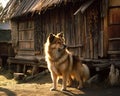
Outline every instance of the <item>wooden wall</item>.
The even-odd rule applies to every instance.
[[[102,0],[97,0],[99,1],[94,1],[83,13],[79,12],[75,15],[74,14],[80,7],[83,4],[80,2],[75,2],[77,3],[70,2],[63,5],[62,4],[53,8],[45,10],[40,13],[37,13],[33,15],[29,18],[30,17],[26,15],[25,17],[19,18],[15,21],[11,22],[12,30],[12,42],[16,50],[17,49],[22,49],[26,48],[28,51],[28,49],[32,49],[34,51],[39,53],[39,55],[43,55],[44,53],[44,44],[49,34],[52,33],[64,32],[66,41],[66,43],[69,47],[69,50],[73,52],[75,54],[87,59],[97,59],[100,57],[106,57],[110,54],[117,53],[115,52],[120,53],[120,48],[119,44],[120,38],[119,30],[120,26],[119,22],[120,10],[119,1],[117,0],[110,0],[106,1]],[[31,28],[27,28],[29,25],[33,27]],[[23,25],[24,29],[21,29]],[[86,3],[84,6],[87,7]],[[29,36],[24,36],[27,34]]]
[[[85,36],[86,42],[85,42],[86,47],[85,54],[86,52],[85,57],[90,58],[98,58],[100,51],[100,46],[101,42],[100,44],[101,38],[101,34],[100,32],[101,28],[100,30],[101,25],[100,27],[101,22],[100,19],[101,21],[100,17],[101,13],[100,15],[100,1],[98,1],[100,0],[96,1],[91,5],[89,7],[86,11],[85,13],[86,15],[86,19],[85,17],[86,21],[86,25],[85,28],[86,26],[85,30],[86,28],[85,34],[86,38]]]
[[[82,21],[79,17],[80,16],[75,16],[73,15],[76,10],[80,7],[80,4],[79,3],[74,5],[74,4],[71,3],[66,6],[60,6],[42,13],[35,17],[35,26],[38,26],[35,29],[35,33],[37,37],[35,41],[37,45],[34,46],[36,46],[36,50],[40,50],[41,52],[42,53],[43,53],[44,47],[44,43],[45,43],[47,38],[50,33],[55,33],[55,34],[59,32],[64,32],[66,40],[66,42],[69,46],[70,45],[74,46],[78,44],[78,45],[82,43],[81,40],[83,38],[79,38],[82,37],[81,31],[80,27],[82,23],[79,22]],[[80,51],[82,49],[78,48],[75,51],[74,49],[74,53],[77,54],[77,53],[81,54]]]
[[[12,39],[12,44],[14,48],[17,55],[21,55],[28,54],[26,55],[31,55],[35,54],[30,51],[34,51],[34,21],[30,18],[28,19],[27,15],[26,17],[18,18],[20,19],[11,20],[11,24],[12,32],[11,31]]]
[[[15,53],[16,54],[18,50],[18,25],[17,21],[15,21],[11,20],[11,36],[12,46],[14,47]]]
[[[55,33],[55,34],[59,32],[64,32],[67,46],[70,46],[70,50],[75,54],[85,58],[90,58],[90,59],[94,58],[98,58],[101,51],[100,47],[101,37],[100,32],[101,28],[100,13],[100,2],[95,1],[92,5],[89,6],[89,7],[83,14],[79,12],[77,15],[74,15],[74,14],[80,6],[82,4],[78,3],[70,3],[65,6],[59,6],[50,10],[48,10],[42,13],[37,15],[35,18],[35,36],[38,38],[35,38],[35,42],[36,50],[40,50],[42,54],[44,48],[44,44],[46,41],[46,39],[50,33]]]
[[[108,53],[112,58],[120,58],[120,1],[118,0],[109,0],[108,11],[108,34],[109,40],[108,38],[109,42],[109,46]]]
[[[18,27],[19,39],[18,38],[19,41],[19,49],[22,50],[34,50],[34,21],[32,20],[27,20],[25,21],[19,22],[18,26],[20,27]]]

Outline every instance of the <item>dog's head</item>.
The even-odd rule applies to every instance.
[[[49,45],[50,49],[55,50],[61,51],[65,49],[66,47],[65,42],[64,35],[61,31],[61,33],[59,33],[56,35],[51,33],[48,38]]]

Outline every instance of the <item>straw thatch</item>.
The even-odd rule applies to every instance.
[[[38,12],[40,13],[42,11],[52,7],[55,7],[60,4],[66,4],[67,2],[80,1],[78,0],[10,0],[4,9],[0,17],[0,19],[7,19],[16,17],[30,13],[34,13]],[[83,1],[85,0],[80,0]]]

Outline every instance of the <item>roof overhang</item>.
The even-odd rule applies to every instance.
[[[79,12],[84,13],[85,11],[95,0],[90,0],[88,1],[87,1],[80,6],[78,10],[73,14],[75,15],[79,13]]]

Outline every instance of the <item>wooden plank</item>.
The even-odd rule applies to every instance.
[[[108,54],[120,54],[120,51],[108,51]]]
[[[23,65],[23,73],[26,73],[27,69],[26,71],[26,65]]]
[[[74,45],[67,45],[68,48],[79,48],[83,47],[83,44],[80,44],[76,45],[72,46]]]
[[[19,73],[14,73],[14,79],[17,80],[21,80],[26,76],[24,75],[26,74],[22,73],[17,72]]]
[[[120,0],[109,0],[109,6],[120,6]]]
[[[18,51],[18,55],[23,56],[35,56],[35,52],[33,51]]]
[[[119,19],[120,15],[120,7],[115,7],[117,8],[110,8],[109,11],[109,24],[120,24],[120,17]]]
[[[86,51],[85,51],[85,43],[86,43],[86,40],[85,40],[85,32],[86,30],[85,30],[85,23],[86,23],[83,15],[83,16],[82,13],[80,17],[81,17],[81,22],[83,22],[83,26],[82,23],[79,24],[81,25],[81,32],[82,32],[82,36],[81,37],[82,37],[82,42],[84,47],[81,50],[82,51],[82,57],[86,56],[84,55]],[[82,17],[81,17],[82,16]]]
[[[87,31],[87,26],[86,22],[87,24],[86,17],[87,16],[84,16],[85,24],[85,50],[84,48],[85,52],[84,56],[85,55],[84,57],[86,58],[89,58],[89,46],[88,41],[89,41],[87,33],[88,29]]]
[[[104,41],[103,46],[103,54],[104,52],[103,57],[107,57],[107,53],[108,49],[107,51],[108,47],[108,14],[107,16],[108,12],[108,5],[107,7],[108,1],[105,2],[104,3],[104,7],[105,5],[104,10],[104,23],[103,21],[104,25],[104,29],[102,30],[104,30],[103,35],[104,39],[103,37],[103,43]]]
[[[120,40],[119,36],[118,38],[109,38],[109,41],[119,41]]]

